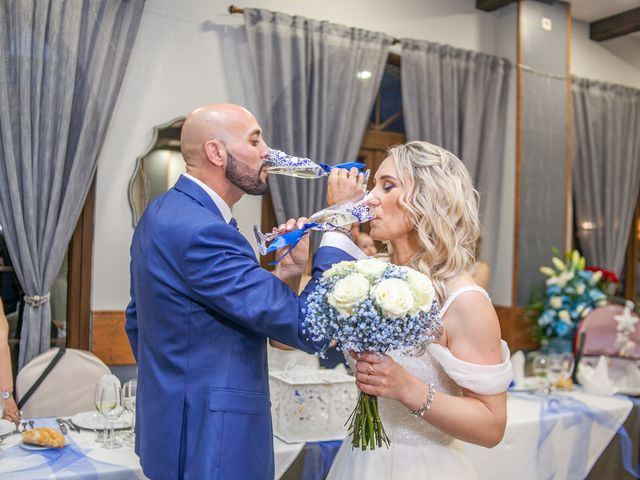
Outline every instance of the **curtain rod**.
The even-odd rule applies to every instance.
[[[228,12],[231,14],[242,14],[244,13],[244,9],[240,7],[236,7],[235,5],[230,5],[228,8]],[[393,36],[392,43],[393,44],[399,44],[401,41]]]

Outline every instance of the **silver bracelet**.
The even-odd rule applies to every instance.
[[[410,414],[416,417],[423,417],[425,412],[430,409],[436,393],[435,386],[434,384],[429,384],[429,389],[428,393],[427,398],[420,408],[414,411],[409,409]]]

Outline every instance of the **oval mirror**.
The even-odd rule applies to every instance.
[[[137,158],[134,172],[129,184],[129,201],[132,211],[133,226],[135,227],[146,207],[154,198],[170,189],[176,182],[178,178],[185,170],[185,164],[181,154],[180,143],[181,128],[184,122],[184,117],[178,117],[164,124],[154,127],[153,132],[153,138],[149,147],[144,153]]]

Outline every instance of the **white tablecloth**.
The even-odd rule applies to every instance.
[[[144,479],[139,460],[132,447],[126,446],[111,450],[105,449],[95,442],[96,434],[90,431],[81,430],[80,434],[74,431],[67,434],[67,445],[62,449],[50,449],[39,451],[28,451],[21,447],[21,436],[17,434],[10,435],[4,439],[0,446],[3,451],[0,455],[0,480],[32,480],[49,479],[62,480],[71,479],[76,480],[84,478],[111,480],[133,480]],[[35,419],[35,427],[44,427],[57,428],[54,419]]]
[[[465,443],[465,447],[481,479],[502,480],[535,480],[543,478],[556,479],[583,479],[588,473],[631,411],[633,404],[628,398],[622,396],[610,397],[589,395],[580,391],[557,394],[559,400],[564,396],[580,402],[598,415],[609,416],[616,428],[607,428],[591,420],[583,411],[562,409],[555,413],[546,412],[547,419],[555,424],[545,440],[541,442],[541,411],[543,403],[549,399],[540,395],[531,395],[523,393],[509,393],[507,402],[508,418],[505,436],[499,445],[491,449]],[[276,439],[275,450],[276,478],[280,478],[296,458],[294,453],[302,451],[304,444],[288,444]],[[573,448],[575,444],[587,446],[583,455],[576,458],[572,469]]]
[[[556,414],[548,414],[556,417],[556,423],[547,439],[541,442],[541,409],[544,398],[523,394],[509,394],[507,406],[508,412],[508,420],[505,435],[500,444],[491,450],[476,445],[464,444],[481,479],[530,480],[545,478],[570,479],[583,479],[587,475],[614,435],[630,413],[633,403],[626,397],[610,397],[590,395],[579,391],[574,391],[566,395],[587,405],[592,411],[610,415],[616,426],[616,429],[607,428],[589,419],[585,414],[578,411],[562,411]],[[578,443],[585,445],[584,457],[580,459],[578,469],[570,468],[573,447]]]

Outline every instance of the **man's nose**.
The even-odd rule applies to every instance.
[[[271,154],[271,149],[264,141],[263,144],[263,148],[261,154],[261,158],[264,160],[268,158]]]

